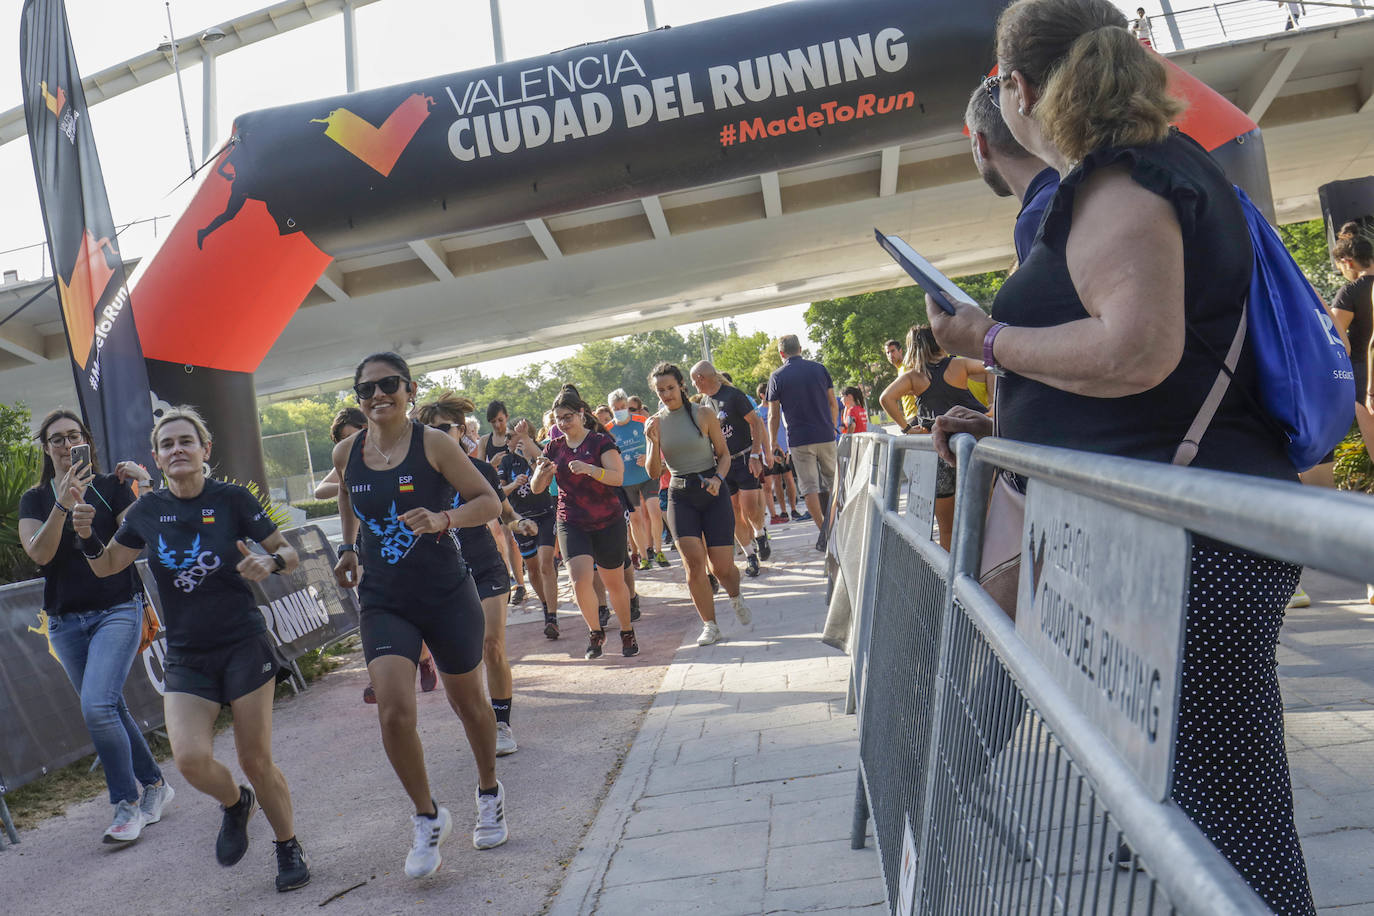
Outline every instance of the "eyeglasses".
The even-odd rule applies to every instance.
[[[353,387],[359,402],[373,397],[377,389],[388,395],[395,393],[403,383],[407,383],[412,380],[400,375],[391,375],[375,381],[360,382]]]
[[[448,434],[455,424],[453,424],[446,422],[437,423],[429,424],[431,428],[435,429],[443,433]]]
[[[986,77],[982,84],[983,88],[994,106],[1000,110],[1000,91],[1002,84],[1007,78],[999,75]]]
[[[55,434],[46,438],[47,444],[52,447],[60,447],[65,444],[76,445],[83,443],[86,439],[82,432],[74,430],[64,434]]]

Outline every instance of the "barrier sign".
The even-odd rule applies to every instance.
[[[909,449],[902,451],[902,470],[906,500],[904,516],[908,522],[925,537],[932,537],[934,524],[934,505],[938,464],[938,456],[932,451]]]
[[[1189,565],[1189,540],[1183,530],[1032,480],[1028,488],[1016,627],[1018,633],[1129,764],[1155,801],[1166,799],[1171,783]]]

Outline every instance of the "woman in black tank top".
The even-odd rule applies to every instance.
[[[880,404],[900,425],[903,433],[928,433],[937,418],[956,408],[981,415],[987,410],[968,390],[968,379],[986,380],[988,374],[977,361],[949,356],[941,348],[929,325],[911,326],[907,338],[907,353],[913,367],[904,372],[884,390],[880,397]],[[952,464],[940,457],[937,467],[935,514],[939,531],[939,542],[946,551],[950,548],[955,507],[956,472]],[[901,406],[904,397],[915,397],[918,409],[917,417],[905,416]]]
[[[473,457],[479,457],[494,467],[499,467],[505,456],[511,453],[513,441],[508,429],[509,415],[503,402],[495,400],[490,402],[486,410],[486,416],[492,430],[480,440],[479,449],[482,453]],[[494,521],[490,527],[510,575],[515,581],[514,590],[509,592],[509,603],[517,606],[523,603],[527,596],[523,558],[512,531]],[[501,444],[495,444],[499,436]]]
[[[1030,251],[996,296],[991,316],[970,305],[950,316],[930,307],[931,323],[941,343],[951,352],[974,355],[1006,373],[997,386],[998,434],[1013,439],[1162,462],[1171,462],[1219,374],[1215,354],[1227,352],[1240,324],[1255,259],[1244,215],[1231,182],[1205,150],[1172,126],[1184,107],[1170,94],[1168,69],[1126,31],[1124,14],[1107,0],[1022,0],[1003,11],[998,25],[996,78],[988,84],[1010,131],[1025,148],[1053,166],[1063,176]],[[1192,552],[1171,798],[1202,830],[1270,908],[1283,915],[1316,912],[1295,827],[1276,659],[1279,630],[1301,568],[1195,535]],[[1256,354],[1247,338],[1227,390],[1196,450],[1193,466],[1297,481],[1281,439],[1251,405],[1257,386]]]
[[[484,626],[481,605],[452,530],[486,523],[500,511],[496,495],[452,437],[412,422],[406,414],[416,388],[406,362],[392,353],[368,356],[356,370],[354,388],[368,428],[338,443],[332,457],[340,478],[339,505],[344,541],[335,573],[341,587],[357,587],[361,606],[360,628],[368,670],[377,698],[383,743],[390,761],[415,807],[413,845],[404,867],[411,878],[429,875],[440,867],[439,844],[452,828],[451,814],[433,801],[416,726],[415,676],[421,641],[428,644],[450,702],[461,718],[479,770],[478,818],[473,843],[483,849],[506,841],[502,789],[495,775],[496,719],[485,697],[480,667]]]

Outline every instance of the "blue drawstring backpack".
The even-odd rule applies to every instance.
[[[1248,334],[1254,352],[1258,379],[1258,409],[1286,436],[1288,458],[1302,472],[1319,463],[1348,432],[1353,422],[1356,390],[1351,360],[1321,300],[1273,228],[1241,188],[1236,187],[1254,250],[1254,266],[1248,298],[1240,325],[1214,387],[1173,461],[1187,465],[1196,453],[1196,445],[1224,395]]]

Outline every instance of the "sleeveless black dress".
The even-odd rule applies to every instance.
[[[1013,326],[1052,327],[1088,316],[1070,278],[1065,256],[1075,192],[1096,169],[1123,167],[1137,183],[1172,202],[1183,234],[1186,342],[1180,364],[1158,387],[1124,398],[1094,398],[1073,394],[1009,372],[997,385],[999,434],[1023,441],[1168,462],[1217,375],[1219,365],[1207,351],[1225,354],[1236,331],[1253,264],[1253,252],[1233,187],[1203,148],[1177,132],[1156,146],[1099,150],[1064,177],[1027,258],[997,294],[992,317]],[[1209,539],[1193,536],[1173,799],[1269,905],[1279,914],[1314,914],[1315,910],[1294,819],[1276,656],[1278,633],[1301,569]],[[1194,466],[1296,481],[1281,440],[1244,399],[1240,388],[1255,389],[1254,353],[1247,341],[1229,391],[1201,442]]]

